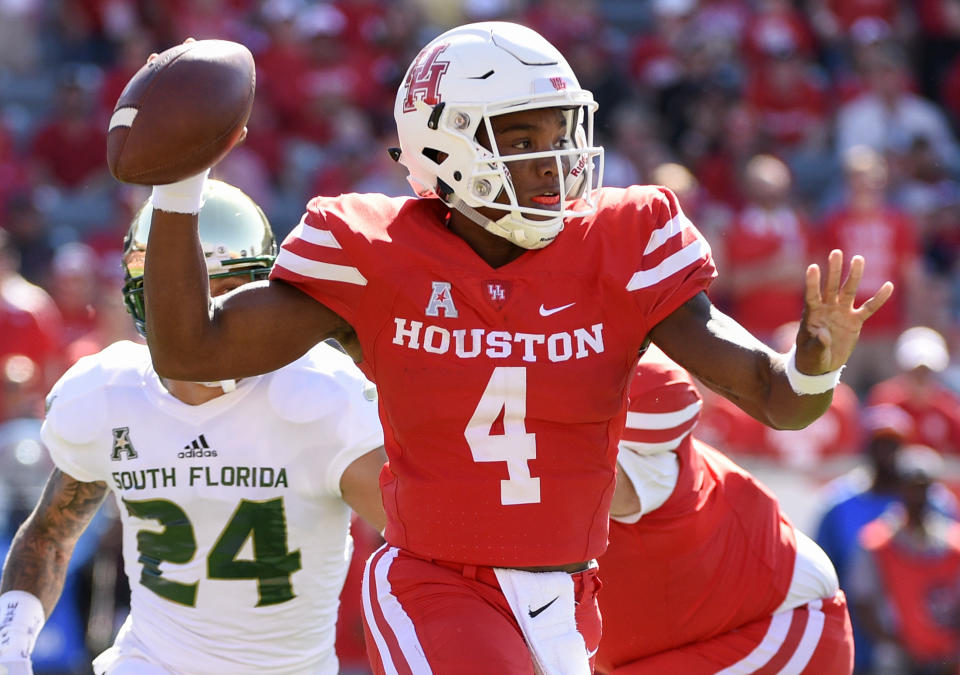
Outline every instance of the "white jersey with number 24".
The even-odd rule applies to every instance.
[[[341,500],[339,481],[349,463],[383,443],[375,391],[349,358],[334,348],[321,343],[297,361],[273,373],[239,380],[236,390],[199,405],[187,405],[169,394],[153,369],[147,347],[124,340],[79,361],[56,383],[49,396],[42,436],[58,468],[80,481],[104,481],[114,494],[122,520],[124,565],[131,586],[131,612],[113,647],[96,660],[96,672],[112,672],[125,661],[151,664],[159,672],[221,675],[225,673],[337,673],[334,641],[339,597],[352,549],[349,533],[350,508]]]

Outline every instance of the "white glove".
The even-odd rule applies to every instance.
[[[45,615],[42,604],[38,598],[29,592],[14,590],[0,595],[0,675],[33,675],[31,656],[36,640],[45,621]]]

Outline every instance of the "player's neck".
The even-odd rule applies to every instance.
[[[511,262],[527,251],[520,247],[501,237],[487,231],[462,214],[452,210],[447,224],[450,231],[465,241],[477,255],[481,257],[487,264],[495,269]]]
[[[200,405],[221,396],[226,392],[220,387],[212,387],[201,383],[164,379],[163,378],[162,383],[172,396],[182,402],[189,405]]]

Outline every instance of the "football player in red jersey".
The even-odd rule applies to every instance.
[[[889,283],[858,308],[853,303],[865,261],[856,255],[843,281],[841,250],[831,254],[823,282],[817,265],[807,269],[804,315],[794,351],[777,354],[713,307],[704,292],[715,274],[709,247],[668,189],[660,187],[601,188],[602,149],[592,143],[594,103],[557,49],[532,30],[508,22],[461,25],[434,39],[414,59],[398,92],[394,110],[401,147],[391,153],[406,168],[418,199],[356,194],[314,198],[284,244],[269,281],[210,300],[194,232],[204,174],[153,189],[154,221],[146,280],[150,343],[156,369],[167,377],[209,381],[275,370],[326,337],[340,340],[378,387],[388,461],[381,475],[388,543],[368,560],[364,597],[371,660],[377,672],[587,673],[600,639],[595,560],[606,547],[618,441],[626,414],[627,388],[644,342],[653,341],[698,377],[773,427],[802,428],[826,410],[840,369],[854,348],[862,324],[893,292]]]
[[[603,619],[603,636],[597,658],[597,671],[622,675],[791,673],[817,675],[849,675],[853,665],[853,636],[845,599],[830,559],[810,538],[794,528],[774,497],[764,486],[720,452],[692,436],[702,408],[701,396],[689,375],[652,345],[640,360],[631,386],[629,409],[618,458],[620,476],[612,504],[609,547],[599,561],[605,587],[599,598]]]

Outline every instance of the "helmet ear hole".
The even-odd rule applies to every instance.
[[[424,148],[421,153],[439,167],[442,163],[447,159],[448,155],[434,148]]]

